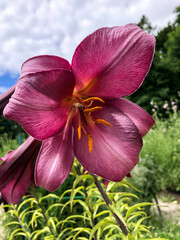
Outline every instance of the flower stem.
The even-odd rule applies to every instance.
[[[36,193],[35,192],[33,188],[31,188],[31,194],[36,200],[38,205],[41,210],[46,223],[48,228],[49,228],[49,229],[51,233],[51,234],[54,238],[55,240],[55,237],[52,229],[50,225],[49,227],[48,220],[42,207],[41,203],[40,203]]]
[[[91,206],[88,205],[89,210],[91,214],[91,224],[93,228],[95,225],[95,221],[93,217],[93,208],[92,210]],[[87,199],[88,195],[86,188],[86,186],[84,181],[83,179],[82,184],[84,188],[84,191],[86,199]],[[81,175],[81,172],[79,168],[79,164],[77,167],[77,171],[78,175]],[[97,233],[95,232],[94,236],[94,240],[97,240]]]
[[[21,218],[18,216],[20,215],[16,216],[19,222],[21,227],[24,231],[26,234],[27,232],[27,231],[22,221],[21,222]],[[16,208],[15,208],[14,204],[11,204],[11,206],[12,206],[14,211],[17,212]],[[28,236],[28,240],[31,240],[30,236],[29,238]]]
[[[125,235],[128,235],[129,231],[128,232],[128,227],[124,224],[117,214],[112,211],[109,206],[109,205],[113,204],[112,203],[108,196],[102,187],[97,177],[93,174],[91,174],[93,177],[96,185],[103,198],[106,203],[106,204],[111,212],[120,228]]]

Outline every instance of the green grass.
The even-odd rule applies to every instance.
[[[163,219],[163,221],[156,216],[152,216],[152,217],[148,223],[148,225],[150,225],[152,226],[150,230],[153,238],[164,238],[168,240],[179,240],[180,238],[180,224],[179,226],[177,222],[174,223],[172,222],[168,219]]]
[[[139,163],[132,172],[133,177],[132,179],[132,183],[136,183],[139,188],[144,192],[151,191],[154,193],[156,193],[161,190],[168,189],[180,191],[180,119],[178,114],[173,114],[170,118],[163,121],[157,119],[155,125],[151,131],[145,136],[143,140],[144,144],[140,156],[140,161]]]
[[[12,139],[8,138],[8,136],[4,134],[5,135],[1,135],[0,138],[0,157],[2,157],[6,155],[6,153],[7,153],[11,150],[15,150],[18,146],[17,139]]]

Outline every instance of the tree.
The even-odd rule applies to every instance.
[[[150,104],[151,100],[159,106],[160,111],[162,111],[164,103],[169,101],[173,99],[177,99],[178,95],[178,90],[180,90],[180,37],[180,7],[177,7],[175,12],[178,13],[174,23],[172,24],[168,23],[168,26],[159,31],[156,37],[156,49],[154,59],[150,70],[145,80],[140,89],[132,95],[127,98],[136,103],[141,106],[149,112],[151,112],[152,107]],[[148,32],[151,32],[153,28],[147,17],[143,16],[138,24],[139,26]]]

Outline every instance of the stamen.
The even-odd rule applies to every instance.
[[[86,135],[88,139],[89,152],[91,153],[92,151],[93,146],[93,142],[92,135],[89,133],[86,134]]]
[[[86,103],[92,101],[98,101],[102,103],[105,103],[104,100],[100,99],[102,98],[96,97],[89,97],[91,98],[84,99],[82,102]]]
[[[97,107],[89,108],[84,109],[84,112],[90,113],[101,109],[103,108],[99,106],[95,106]]]
[[[103,124],[108,126],[112,126],[110,123],[102,119],[97,119],[96,118],[95,123],[99,124]]]
[[[78,127],[78,137],[80,141],[81,138],[81,129],[82,125],[80,124]]]

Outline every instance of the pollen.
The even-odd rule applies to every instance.
[[[89,133],[86,134],[86,135],[88,139],[88,145],[90,154],[91,153],[93,148],[93,142],[92,135]]]
[[[98,97],[92,97],[85,99],[81,102],[86,103],[93,101],[97,101],[103,103],[105,103],[104,100]]]
[[[95,123],[100,124],[106,125],[107,126],[111,126],[109,127],[113,126],[108,122],[103,119],[97,119],[96,118]]]

